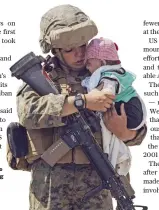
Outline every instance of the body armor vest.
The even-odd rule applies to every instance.
[[[23,158],[14,158],[9,147],[7,147],[7,160],[11,168],[21,170],[28,170],[30,171],[31,166],[35,161],[39,159],[42,154],[54,143],[59,140],[59,129],[58,127],[54,128],[32,129],[27,130],[28,142],[28,148],[29,150],[28,155]],[[71,96],[71,95],[75,95],[77,93],[87,93],[84,91],[86,91],[81,85],[81,80],[85,78],[87,72],[86,70],[76,77],[70,75],[65,73],[62,69],[58,68],[50,72],[49,75],[54,82],[57,89],[58,89],[59,93]],[[87,158],[83,152],[80,147],[77,147],[72,150],[71,150],[58,161],[57,163],[69,163],[73,162],[77,164],[89,164],[89,162]],[[95,132],[94,135],[98,143],[102,146],[102,136],[101,132]],[[22,94],[28,86],[26,84],[26,87],[25,87],[18,92],[18,94]]]

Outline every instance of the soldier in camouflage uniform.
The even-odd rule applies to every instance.
[[[112,199],[109,191],[104,190],[92,198],[86,203],[82,203],[81,200],[85,193],[100,184],[100,180],[94,169],[90,165],[88,160],[82,151],[80,146],[70,151],[63,157],[52,167],[39,157],[50,146],[59,139],[59,131],[64,124],[63,117],[77,112],[74,103],[76,93],[81,93],[86,106],[89,110],[106,111],[111,105],[115,96],[108,95],[97,90],[93,90],[87,94],[81,85],[81,80],[88,76],[88,71],[85,69],[84,62],[85,49],[87,42],[97,34],[97,29],[95,23],[89,19],[89,17],[78,8],[70,5],[61,5],[50,10],[42,16],[40,27],[41,32],[40,37],[40,45],[44,53],[48,53],[51,51],[54,55],[53,61],[54,65],[54,70],[49,74],[59,91],[60,95],[49,94],[41,97],[28,86],[24,85],[17,94],[17,108],[20,123],[27,129],[29,142],[29,154],[26,158],[28,163],[32,164],[31,171],[32,180],[30,186],[30,210],[108,210],[112,210]],[[128,145],[140,145],[145,136],[146,132],[146,125],[138,131],[131,131],[126,128],[126,115],[118,116],[115,112],[111,114],[106,113],[104,118],[106,126],[118,137],[122,139]],[[97,141],[102,144],[101,132],[94,133]]]

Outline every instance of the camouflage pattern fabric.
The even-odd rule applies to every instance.
[[[20,124],[27,128],[28,129],[38,129],[45,128],[58,127],[64,125],[64,123],[62,123],[61,115],[62,109],[66,96],[67,95],[58,94],[60,95],[55,95],[51,93],[47,95],[41,97],[28,86],[25,86],[27,87],[23,90],[22,94],[18,95],[17,100],[17,110]]]
[[[113,210],[112,201],[111,196],[109,191],[105,190],[96,195],[86,202],[81,202],[82,197],[83,199],[84,194],[100,184],[100,180],[94,169],[92,169],[90,165],[86,165],[66,164],[58,164],[52,168],[41,160],[33,164],[32,171],[32,178],[30,188],[30,210]]]
[[[145,125],[137,131],[137,134],[135,138],[126,142],[124,142],[127,146],[131,146],[140,145],[144,139],[147,133],[147,126]]]
[[[47,53],[53,48],[70,48],[80,46],[84,44],[85,44],[96,35],[97,35],[98,31],[96,24],[82,11],[78,8],[74,6],[68,4],[64,5],[57,6],[51,9],[44,14],[41,19],[40,26],[40,36],[39,41],[41,49],[42,49],[43,53]]]

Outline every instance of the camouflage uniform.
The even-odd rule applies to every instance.
[[[90,209],[94,210],[96,209],[101,210],[105,209],[108,210],[112,210],[112,204],[111,197],[109,192],[105,190],[103,191],[86,202],[81,202],[81,198],[83,197],[86,192],[99,185],[100,183],[99,177],[89,164],[85,165],[83,164],[77,165],[79,164],[69,164],[57,165],[52,168],[42,161],[38,161],[37,163],[33,165],[32,170],[32,180],[30,190],[30,210],[45,210],[43,209],[50,210],[83,210]]]
[[[32,180],[30,186],[30,210],[84,210],[88,209],[93,210],[113,210],[111,196],[109,191],[105,190],[95,196],[85,203],[81,202],[83,195],[91,189],[100,184],[100,180],[94,169],[90,165],[88,160],[80,148],[80,147],[68,152],[54,167],[51,167],[40,158],[41,154],[59,138],[59,130],[63,125],[61,114],[62,110],[68,90],[67,86],[71,87],[71,91],[70,95],[74,95],[78,92],[83,93],[84,89],[81,85],[81,80],[86,77],[88,72],[84,69],[79,72],[68,72],[68,68],[59,66],[55,66],[54,71],[49,74],[55,83],[60,93],[59,95],[50,94],[41,97],[37,94],[29,87],[25,85],[23,89],[21,89],[17,95],[17,109],[20,123],[27,128],[29,141],[29,155],[25,158],[29,164],[32,164],[31,169]],[[57,47],[55,43],[61,44],[56,36],[50,33],[54,29],[59,30],[61,26],[64,28],[68,25],[77,25],[77,23],[85,24],[86,23],[92,27],[94,23],[90,21],[88,17],[81,11],[77,8],[69,5],[62,5],[49,11],[42,17],[41,26],[40,44],[44,53],[48,53],[51,49],[51,46]],[[137,137],[133,140],[126,143],[129,145],[136,145],[141,143],[146,133],[146,125],[138,133]],[[85,37],[80,34],[78,30],[78,34],[73,41],[74,46],[78,42],[80,46],[86,42]],[[99,132],[94,134],[100,145],[102,143],[101,132]],[[91,30],[88,40],[95,36],[97,32],[94,26],[95,31]],[[49,36],[54,37],[55,41],[50,39]],[[67,44],[71,45],[71,41],[67,40]],[[64,43],[64,38],[61,37]]]

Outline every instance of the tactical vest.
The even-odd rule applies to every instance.
[[[42,129],[35,129],[27,130],[27,134],[29,143],[29,152],[27,156],[23,158],[17,158],[15,159],[12,154],[9,147],[7,147],[7,160],[11,168],[17,170],[23,170],[30,171],[31,167],[32,164],[39,159],[44,152],[54,143],[59,140],[59,128],[44,128]],[[87,93],[84,91],[86,91],[81,85],[81,80],[86,76],[86,72],[82,74],[75,78],[73,76],[74,80],[75,81],[68,81],[69,79],[69,75],[66,75],[63,70],[59,69],[61,68],[56,68],[55,70],[50,73],[49,74],[51,78],[54,82],[56,87],[61,94],[74,95],[77,93]],[[73,162],[77,164],[89,164],[89,162],[87,158],[83,152],[80,147],[77,147],[72,150],[71,150],[58,161],[57,163],[69,163]],[[97,141],[101,146],[102,148],[102,136],[101,132],[95,132],[94,135]],[[24,90],[20,90],[20,94],[22,94],[25,89],[29,87],[27,85]]]

